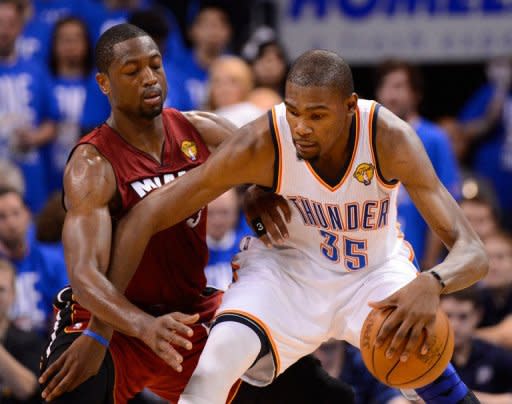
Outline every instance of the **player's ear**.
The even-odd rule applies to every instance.
[[[101,91],[106,95],[110,93],[110,83],[108,78],[106,74],[104,73],[97,73],[95,77]]]
[[[357,107],[358,97],[358,95],[354,92],[344,100],[349,114],[354,114]]]

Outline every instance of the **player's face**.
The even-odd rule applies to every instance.
[[[19,196],[15,193],[7,193],[0,197],[0,239],[8,248],[13,249],[23,243],[29,226],[29,216],[28,212]]]
[[[396,70],[386,75],[382,80],[381,84],[376,93],[377,101],[387,108],[402,119],[407,119],[408,114],[415,110],[416,106],[416,97],[410,85],[407,73],[403,70]]]
[[[473,336],[478,324],[480,320],[480,316],[478,310],[475,308],[473,303],[469,301],[460,301],[450,297],[442,298],[441,307],[446,314],[454,331],[454,335],[455,349],[459,348],[469,341],[470,341]]]
[[[501,237],[494,237],[492,236],[485,240],[485,247],[489,260],[489,271],[485,278],[481,281],[486,287],[496,289],[510,287],[512,284],[512,247],[507,240]]]
[[[298,158],[311,161],[328,156],[336,145],[344,140],[344,134],[348,134],[351,120],[357,104],[357,95],[353,94],[344,98],[339,90],[326,87],[307,87],[287,82],[285,99],[286,111],[286,116],[292,135]]]
[[[0,4],[0,57],[7,57],[13,51],[16,39],[21,32],[23,25],[22,16],[17,11],[15,5],[6,3],[8,4]]]
[[[167,93],[167,84],[164,70],[162,64],[162,57],[157,46],[148,35],[120,42],[113,47],[114,59],[109,69],[106,86],[110,97],[112,108],[120,110],[126,114],[150,120],[156,117],[161,113]]]

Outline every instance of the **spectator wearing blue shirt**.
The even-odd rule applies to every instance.
[[[392,60],[382,63],[377,69],[377,82],[376,97],[379,102],[413,127],[421,140],[440,180],[456,200],[460,196],[458,166],[453,153],[449,139],[445,132],[438,126],[421,117],[418,110],[422,95],[422,79],[418,70],[413,66],[405,62]],[[442,250],[442,243],[428,227],[405,189],[401,187],[398,199],[398,216],[402,231],[405,235],[406,240],[410,242],[414,249],[417,261],[422,269],[431,267],[437,264]]]
[[[92,43],[88,35],[87,27],[83,21],[75,17],[65,17],[56,23],[52,36],[49,67],[52,78],[50,86],[56,104],[53,109],[52,114],[58,122],[56,136],[46,149],[46,159],[48,166],[50,192],[62,189],[62,177],[69,153],[81,136],[81,128],[89,80],[92,79],[93,64]]]
[[[474,148],[472,167],[475,172],[492,182],[496,190],[502,209],[509,209],[512,204],[512,57],[491,59],[486,70],[488,83],[481,87],[462,109],[459,118],[463,124],[463,129],[467,137],[472,141]],[[504,219],[505,225],[512,230],[512,218],[508,214]]]
[[[355,404],[407,404],[410,402],[401,395],[400,391],[387,386],[381,383],[371,375],[364,364],[360,351],[356,348],[342,341],[332,340],[321,345],[320,347],[314,354],[321,362],[323,367],[331,377],[338,378],[353,387],[355,394]]]
[[[52,306],[53,300],[57,292],[68,283],[65,265],[63,256],[56,251],[42,248],[29,230],[30,226],[30,214],[25,206],[21,197],[15,190],[7,188],[0,188],[0,256],[10,261],[16,267],[16,280],[17,296],[11,314],[16,326],[26,330],[33,330],[45,335],[48,330],[48,325],[53,313]]]
[[[184,52],[181,57],[171,57],[164,61],[164,64],[169,86],[174,91],[169,91],[165,105],[182,110],[202,109],[206,101],[208,78],[208,70],[215,59],[226,52],[232,33],[228,13],[220,7],[206,6],[199,10],[192,23],[189,30],[189,40],[192,46],[189,52]]]
[[[222,290],[226,290],[232,280],[232,273],[231,262],[234,255],[239,252],[239,244],[244,235],[246,235],[245,229],[238,227],[238,222],[240,218],[240,205],[236,189],[231,189],[213,201],[208,206],[207,237],[207,242],[209,250],[209,260],[205,272],[208,284]]]
[[[452,362],[458,373],[465,384],[474,391],[476,396],[483,402],[512,402],[512,384],[509,377],[512,373],[512,353],[487,342],[474,338],[475,331],[482,315],[481,298],[480,292],[476,286],[447,295],[441,295],[441,307],[447,315],[454,332],[455,342]]]
[[[55,124],[51,119],[48,107],[52,104],[50,92],[47,86],[48,78],[41,66],[21,60],[16,53],[15,44],[22,30],[24,7],[18,0],[1,0],[0,5],[0,153],[0,158],[11,159],[20,167],[24,175],[26,186],[26,201],[32,211],[37,212],[42,206],[48,194],[47,178],[41,148],[55,136]]]

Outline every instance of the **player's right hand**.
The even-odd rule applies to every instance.
[[[97,375],[105,356],[107,348],[88,336],[80,335],[62,354],[62,355],[45,370],[39,379],[39,383],[45,387],[42,393],[43,399],[49,402],[55,399],[64,393],[71,391],[91,377]]]
[[[193,329],[187,326],[196,323],[199,319],[199,314],[190,315],[178,312],[174,312],[153,319],[146,326],[141,339],[163,360],[170,366],[178,372],[182,372],[182,366],[183,358],[173,346],[181,347],[188,350],[192,349],[192,344],[188,338],[193,337]]]

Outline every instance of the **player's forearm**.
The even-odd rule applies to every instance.
[[[140,338],[143,334],[145,325],[152,317],[131,303],[123,294],[124,290],[120,291],[101,273],[95,269],[84,269],[81,276],[72,280],[72,287],[77,299],[79,303],[101,321],[100,323],[96,322],[91,325],[104,337],[109,337],[110,327],[124,334]]]
[[[458,237],[450,252],[443,262],[433,268],[440,276],[445,285],[442,293],[446,294],[469,287],[481,279],[486,275],[488,268],[488,259],[486,255],[482,244],[476,235],[472,235],[472,230],[464,231],[467,235]]]
[[[0,379],[4,385],[10,389],[15,397],[20,400],[27,400],[34,394],[38,386],[36,376],[28,369],[16,360],[10,353],[6,351],[4,347],[0,345]]]

